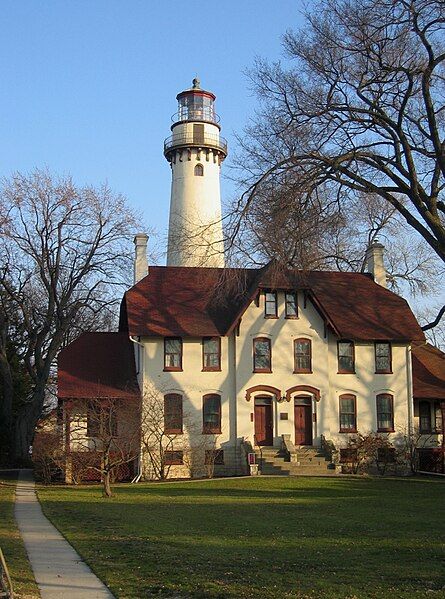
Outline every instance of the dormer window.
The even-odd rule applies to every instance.
[[[289,319],[294,319],[298,318],[298,313],[297,292],[285,292],[285,317]]]
[[[277,318],[277,292],[267,291],[265,294],[265,318]]]

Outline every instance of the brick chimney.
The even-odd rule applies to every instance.
[[[387,275],[384,263],[384,246],[376,239],[368,246],[366,254],[367,271],[372,274],[375,282],[383,287],[387,288]]]
[[[134,284],[138,283],[141,279],[148,275],[147,245],[149,237],[143,233],[138,233],[134,238],[135,251],[134,264]]]

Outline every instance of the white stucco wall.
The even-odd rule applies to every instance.
[[[294,400],[297,395],[312,396],[313,424],[313,443],[318,446],[322,434],[339,448],[347,445],[348,434],[339,432],[339,395],[352,392],[357,398],[357,429],[363,433],[376,431],[376,394],[389,392],[394,398],[394,417],[395,433],[389,435],[393,440],[408,428],[409,387],[407,383],[406,345],[392,344],[392,374],[375,374],[374,343],[355,343],[355,374],[337,374],[337,339],[331,332],[326,334],[323,320],[311,302],[304,307],[303,293],[298,293],[299,311],[298,319],[285,319],[284,292],[278,292],[278,319],[264,318],[264,293],[260,297],[259,305],[251,304],[243,316],[238,331],[221,339],[221,372],[202,372],[202,338],[183,338],[183,372],[163,372],[164,348],[163,338],[143,338],[144,352],[144,378],[146,388],[154,388],[161,394],[172,392],[182,393],[184,400],[184,413],[190,421],[196,422],[192,435],[201,434],[202,414],[202,396],[207,393],[219,393],[222,400],[222,432],[217,441],[224,447],[235,447],[237,439],[244,438],[253,443],[255,427],[253,419],[255,395],[268,395],[267,391],[260,390],[252,394],[250,401],[246,401],[246,390],[256,386],[270,386],[279,389],[281,398],[291,388],[300,385],[313,387],[319,391],[320,400],[315,402],[315,395],[305,390],[292,393],[290,401],[273,402],[274,426],[274,443],[278,444],[282,434],[289,434],[294,442]],[[271,338],[272,352],[272,373],[253,373],[253,340],[256,336]],[[312,374],[294,374],[293,340],[301,337],[310,339],[312,343]],[[288,420],[279,420],[279,413],[288,413]]]
[[[197,148],[179,149],[173,153],[171,162],[172,176],[167,265],[172,266],[224,266],[224,253],[220,190],[220,158],[216,143],[216,149],[206,148]],[[193,123],[179,123],[173,129],[172,134],[177,137],[186,136],[193,137]],[[219,140],[219,127],[210,123],[201,123],[204,127],[204,136],[208,136],[212,139]],[[196,176],[193,171],[198,163],[203,166],[203,176]]]

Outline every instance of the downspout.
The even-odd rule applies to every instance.
[[[140,481],[142,474],[142,454],[141,443],[139,443],[139,452],[137,466],[137,473],[131,482],[136,483]],[[137,372],[138,376],[140,373],[141,385],[141,394],[143,398],[144,382],[144,353],[140,351],[138,347],[138,357],[142,353],[142,358],[138,362],[140,368],[140,372],[141,373]],[[130,341],[144,350],[144,345],[138,340],[140,339],[129,335]]]
[[[413,430],[413,388],[412,365],[412,360],[411,345],[408,345],[406,349],[407,376],[408,405],[408,434],[411,438],[414,428]]]

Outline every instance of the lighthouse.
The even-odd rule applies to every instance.
[[[167,266],[206,267],[224,267],[224,251],[220,187],[220,167],[227,154],[227,141],[220,136],[219,118],[215,112],[214,104],[216,97],[212,92],[201,89],[199,80],[195,78],[190,89],[184,90],[177,95],[178,111],[172,118],[171,135],[164,141],[164,155],[171,165],[172,177],[167,258]]]

